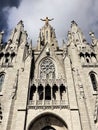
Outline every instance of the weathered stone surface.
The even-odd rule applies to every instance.
[[[90,33],[92,40],[92,44],[87,43],[81,30],[75,22],[76,21],[72,21],[71,26],[66,43],[63,40],[63,46],[59,47],[53,27],[48,22],[54,19],[45,18],[40,20],[45,21],[45,25],[41,28],[38,39],[36,49],[32,47],[32,42],[28,42],[27,34],[24,30],[24,26],[22,21],[19,22],[16,27],[12,32],[7,44],[4,48],[2,44],[2,34],[1,32],[0,47],[0,107],[0,130],[51,130],[98,130],[98,68],[98,41],[95,37],[94,33]]]

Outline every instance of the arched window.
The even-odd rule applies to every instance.
[[[55,83],[54,85],[53,88],[52,92],[53,90],[53,99],[56,100],[57,100],[57,97],[58,87]]]
[[[60,99],[63,100],[64,100],[66,90],[64,85],[62,84],[61,83],[60,90]]]
[[[84,55],[81,51],[80,56],[80,57],[84,57]]]
[[[86,55],[86,62],[89,63],[90,63],[90,54],[86,52],[85,57]]]
[[[4,77],[5,77],[4,73],[1,73],[0,76],[0,93],[2,90],[2,86],[4,81]]]
[[[34,100],[34,98],[36,90],[36,86],[33,84],[30,89],[30,100]]]
[[[91,72],[90,75],[91,80],[94,92],[95,91],[97,91],[97,82],[96,77],[94,72]]]
[[[51,88],[48,83],[47,86],[45,88],[45,100],[51,100]]]
[[[96,59],[96,54],[92,52],[91,55],[91,57],[95,57]]]
[[[96,54],[92,52],[91,55],[91,59],[93,63],[96,63]]]
[[[89,58],[86,58],[86,62],[89,63],[90,62]]]
[[[43,100],[43,87],[41,83],[38,87],[38,90],[39,100]]]

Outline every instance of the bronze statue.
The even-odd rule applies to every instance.
[[[45,25],[48,26],[50,20],[51,21],[55,19],[51,18],[53,19],[49,19],[47,16],[45,19],[41,19],[39,20],[45,21]]]

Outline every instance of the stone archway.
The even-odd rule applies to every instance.
[[[68,128],[66,124],[62,119],[57,116],[53,115],[55,114],[51,114],[47,113],[49,114],[42,115],[37,118],[37,119],[30,123],[30,125],[28,129],[29,130],[68,130]]]
[[[49,126],[46,126],[40,130],[57,130],[53,128],[54,127]]]

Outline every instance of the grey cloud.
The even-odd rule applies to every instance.
[[[10,8],[14,7],[18,8],[21,1],[22,0],[0,0],[0,31],[4,30],[6,35],[7,35],[8,31],[8,26],[7,19],[8,21],[9,12]]]
[[[22,0],[0,0],[0,7],[1,9],[8,6],[11,7],[13,6],[18,7],[21,1]]]
[[[15,27],[18,22],[18,21],[22,19],[24,22],[25,28],[29,34],[30,38],[33,39],[34,43],[35,44],[37,40],[38,34],[41,27],[42,27],[44,23],[40,21],[40,18],[43,18],[47,16],[54,19],[55,20],[50,23],[56,30],[57,38],[61,44],[62,39],[66,39],[67,33],[67,32],[70,28],[70,22],[73,20],[75,20],[86,36],[86,37],[89,42],[89,38],[88,34],[90,30],[94,31],[97,37],[98,37],[98,24],[97,26],[98,19],[97,21],[98,15],[98,0],[86,0],[85,2],[82,0],[60,0],[22,0],[18,8],[13,8],[15,7],[10,8],[9,11],[8,24],[9,30]]]

